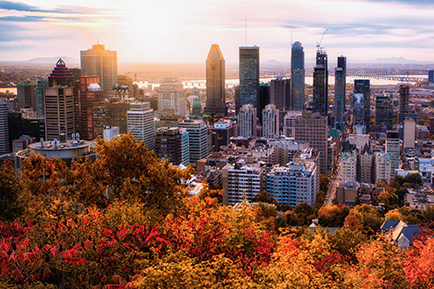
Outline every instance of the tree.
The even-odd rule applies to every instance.
[[[321,226],[328,227],[342,227],[344,224],[345,219],[348,215],[350,213],[350,209],[346,206],[340,205],[336,205],[338,206],[334,206],[322,207],[318,212],[318,217],[319,223]]]
[[[255,196],[255,202],[260,202],[264,203],[273,204],[277,205],[277,202],[275,198],[265,190],[263,190]]]
[[[7,161],[0,169],[0,219],[6,220],[10,221],[21,215],[23,211],[23,205],[20,201],[21,192],[21,188],[19,180],[16,176],[13,168],[11,162]]]
[[[320,174],[320,191],[322,191],[326,193],[327,193],[330,182],[330,178],[327,177],[327,176]]]
[[[360,223],[362,222],[354,215],[350,214],[345,218],[344,224],[344,228],[356,231],[362,231],[363,227],[364,226]]]
[[[313,218],[312,214],[313,212],[313,210],[311,206],[304,202],[303,203],[299,203],[294,209],[294,214],[295,212],[299,220],[299,225],[310,225],[310,223]]]

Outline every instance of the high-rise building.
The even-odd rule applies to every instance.
[[[372,154],[370,148],[367,143],[365,145],[358,154],[358,158],[357,177],[357,181],[361,183],[372,183]]]
[[[118,77],[117,60],[117,51],[106,50],[104,45],[98,44],[92,45],[92,49],[84,50],[80,51],[81,61],[81,76],[99,76],[102,88],[104,93],[104,97],[110,97],[114,95],[113,86],[118,83],[117,75]]]
[[[158,115],[167,115],[169,110],[173,109],[177,115],[183,116],[187,116],[187,101],[182,83],[175,78],[166,78],[164,82],[160,86],[158,89]]]
[[[313,80],[313,111],[319,113],[323,116],[327,116],[328,106],[328,67],[327,54],[325,50],[319,49],[318,48],[316,56],[316,66],[314,67]]]
[[[4,99],[0,99],[0,155],[4,154],[9,152],[9,135],[8,122],[8,118],[7,101]]]
[[[252,137],[256,137],[256,108],[251,104],[246,104],[241,107],[238,117],[239,135],[240,136],[245,138]]]
[[[295,135],[295,119],[303,114],[302,113],[301,111],[288,111],[284,117],[283,134],[284,135],[287,137],[294,137]]]
[[[64,61],[63,61],[60,57],[48,78],[48,85],[49,87],[58,86],[63,86],[74,87],[75,82],[74,75],[66,65]]]
[[[128,133],[127,113],[130,109],[130,103],[123,101],[113,101],[104,100],[106,101],[98,102],[93,104],[93,127],[94,125],[93,132],[95,136],[103,137],[103,131],[107,126],[112,127],[119,127],[120,134]]]
[[[392,169],[392,162],[391,157],[389,153],[384,153],[383,151],[375,154],[375,182],[380,182],[378,181],[384,180],[388,182],[394,177],[395,173]]]
[[[403,84],[399,85],[399,110],[398,123],[401,125],[406,118],[408,113],[410,113],[409,108],[410,89],[409,85],[408,85]]]
[[[335,70],[335,96],[334,100],[335,114],[335,120],[334,127],[340,131],[344,131],[345,127],[344,116],[345,109],[346,87],[346,57],[340,56],[337,62],[338,65]]]
[[[38,81],[37,79],[36,94],[36,104],[37,108],[36,111],[38,116],[43,116],[45,115],[44,106],[44,96],[43,92],[45,87],[48,87],[48,79],[39,79]]]
[[[415,148],[416,132],[416,124],[414,120],[409,118],[403,121],[403,149],[408,148]]]
[[[388,96],[382,95],[377,95],[376,98],[376,102],[375,121],[376,125],[380,125],[382,124],[386,125],[387,129],[392,129],[393,125],[393,106],[392,102]]]
[[[320,159],[319,165],[320,173],[326,175],[328,174],[327,166],[328,152],[327,116],[321,116],[319,113],[303,112],[302,116],[296,117],[295,122],[295,141],[307,142],[311,148],[313,148],[320,152],[319,161]]]
[[[143,103],[139,103],[130,103],[130,109],[127,114],[128,127],[128,131],[135,137],[137,141],[143,141],[148,149],[149,150],[154,150],[155,140],[155,136],[154,113],[150,106],[150,102]]]
[[[256,195],[261,192],[263,185],[263,170],[256,164],[247,164],[242,161],[240,161],[233,164],[226,165],[222,170],[222,183],[224,191],[223,194],[223,204],[228,205],[234,205],[243,202],[244,200],[253,201]]]
[[[268,139],[273,138],[277,138],[279,135],[279,111],[274,104],[270,104],[265,107],[265,108],[262,113],[263,115],[263,137]]]
[[[265,107],[266,105],[270,104],[270,85],[267,83],[261,83],[259,89],[259,98],[257,112],[257,117],[258,117],[261,124],[262,124],[262,111]]]
[[[340,163],[341,179],[342,182],[355,182],[357,177],[357,157],[355,149],[355,146],[351,146],[348,142],[344,142],[343,145],[343,149],[342,151]]]
[[[225,61],[222,54],[221,50],[217,44],[213,44],[209,52],[208,56],[206,60],[206,93],[207,97],[205,111],[206,114],[216,114],[222,116],[226,115],[225,86]]]
[[[393,178],[395,174],[395,170],[400,168],[400,143],[399,132],[395,131],[388,131],[386,140],[385,145],[385,152],[389,157],[391,165],[391,172]],[[385,180],[389,181],[389,178]],[[377,173],[378,175],[378,170]]]
[[[290,110],[291,106],[291,100],[290,96],[291,90],[291,79],[285,79],[281,77],[277,77],[279,78],[273,79],[270,82],[270,103],[275,105],[277,109],[281,111]]]
[[[235,123],[230,120],[225,120],[223,119],[213,125],[215,126],[210,130],[218,135],[218,144],[214,144],[215,150],[215,151],[219,151],[220,150],[220,146],[227,146],[230,142],[230,138],[235,136],[236,130],[236,128]]]
[[[37,109],[37,104],[36,91],[37,83],[31,82],[24,82],[22,83],[18,83],[17,90],[18,106],[20,109],[23,108],[32,108],[35,112]]]
[[[359,125],[363,125],[369,128],[370,116],[370,79],[354,79],[354,84],[353,113],[354,123],[353,121],[354,126]]]
[[[155,140],[155,153],[158,157],[162,159],[166,158],[174,165],[178,165],[182,163],[182,136],[179,128],[173,127],[169,128],[163,127],[165,128],[159,128],[156,133]]]
[[[80,130],[81,138],[85,140],[91,140],[96,138],[96,134],[94,134],[94,120],[93,107],[95,103],[103,101],[104,97],[103,95],[103,91],[99,84],[99,76],[88,76],[86,77],[81,77],[80,80]]]
[[[240,94],[240,107],[247,104],[251,104],[254,108],[258,108],[259,90],[260,65],[259,54],[259,47],[255,46],[249,47],[245,46],[239,48],[239,72],[240,88],[239,86]]]
[[[429,70],[428,73],[428,82],[433,83],[434,83],[434,70]]]
[[[179,123],[179,127],[185,128],[189,136],[189,164],[196,164],[198,160],[206,157],[208,153],[208,129],[202,120],[192,120],[188,119],[190,120],[185,120]]]
[[[73,87],[63,86],[44,87],[44,94],[45,104],[44,108],[45,114],[45,133],[47,140],[51,140],[58,139],[60,134],[63,133],[68,137],[75,133],[77,128],[76,111],[74,89]]]
[[[267,192],[273,196],[279,204],[288,204],[293,208],[301,203],[306,203],[313,207],[318,193],[318,188],[317,184],[319,183],[317,171],[318,170],[317,165],[313,162],[306,162],[304,163],[296,163],[288,164],[285,166],[276,166],[272,168],[270,172],[267,173]]]
[[[300,42],[296,41],[292,46],[291,55],[291,103],[290,101],[291,106],[291,110],[303,111],[305,107],[305,76],[304,57],[304,53],[302,45]]]

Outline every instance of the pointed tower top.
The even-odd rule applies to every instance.
[[[210,49],[209,53],[207,57],[207,60],[214,61],[224,60],[223,56],[218,44],[213,44]]]

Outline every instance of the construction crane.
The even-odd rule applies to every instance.
[[[317,50],[320,50],[320,45],[324,37],[328,30],[329,29],[326,29],[323,34],[319,42],[317,40],[317,46],[316,44]]]

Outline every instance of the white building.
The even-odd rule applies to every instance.
[[[399,133],[394,131],[388,131],[385,146],[385,154],[389,154],[391,162],[391,175],[393,178],[395,174],[395,170],[400,168],[401,161],[400,160],[400,144]],[[388,179],[385,180],[389,181]]]
[[[256,164],[249,165],[244,163],[244,161],[240,161],[234,164],[227,164],[222,170],[222,180],[224,192],[223,195],[223,204],[228,205],[234,205],[245,200],[249,201],[253,201],[256,195],[261,192],[263,181],[263,170]]]
[[[274,104],[269,104],[263,109],[262,114],[263,116],[262,121],[263,133],[263,137],[268,139],[277,138],[279,135],[279,112]]]
[[[182,116],[187,116],[187,101],[182,83],[175,78],[166,78],[164,82],[160,86],[158,89],[158,112],[159,116],[168,114],[168,110],[173,109],[177,115]]]
[[[385,180],[390,183],[391,178],[394,177],[394,174],[392,175],[391,167],[392,163],[391,158],[389,153],[380,152],[375,154],[375,182],[382,181],[380,180]]]
[[[246,138],[251,137],[256,137],[256,108],[254,108],[252,104],[247,104],[243,105],[239,112],[238,120],[239,124],[239,136]]]
[[[288,111],[284,117],[283,135],[284,135],[287,137],[295,137],[295,119],[303,114],[302,113],[301,111]]]
[[[130,103],[130,109],[127,113],[127,123],[128,131],[139,141],[144,141],[146,146],[147,146],[148,150],[153,150],[155,143],[155,134],[154,113],[150,106],[150,102],[146,102],[142,103]]]
[[[341,157],[340,163],[341,177],[341,182],[354,182],[356,181],[357,173],[357,160],[356,153],[353,151],[349,152],[342,152]]]
[[[189,164],[195,164],[199,160],[206,157],[208,153],[208,129],[202,120],[185,120],[179,123],[179,128],[185,128],[188,133],[189,143]]]
[[[368,134],[351,134],[348,136],[348,140],[350,144],[355,145],[360,151],[366,145],[370,146],[369,145],[370,135]]]
[[[405,121],[404,119],[403,128],[403,148],[415,148],[416,132],[416,124],[414,120],[409,118],[408,117]]]
[[[313,162],[289,164],[286,166],[275,166],[267,175],[267,192],[274,196],[274,197],[278,203],[286,203],[293,207],[300,203],[305,202],[313,207],[319,190],[319,178],[317,172],[317,165]]]

